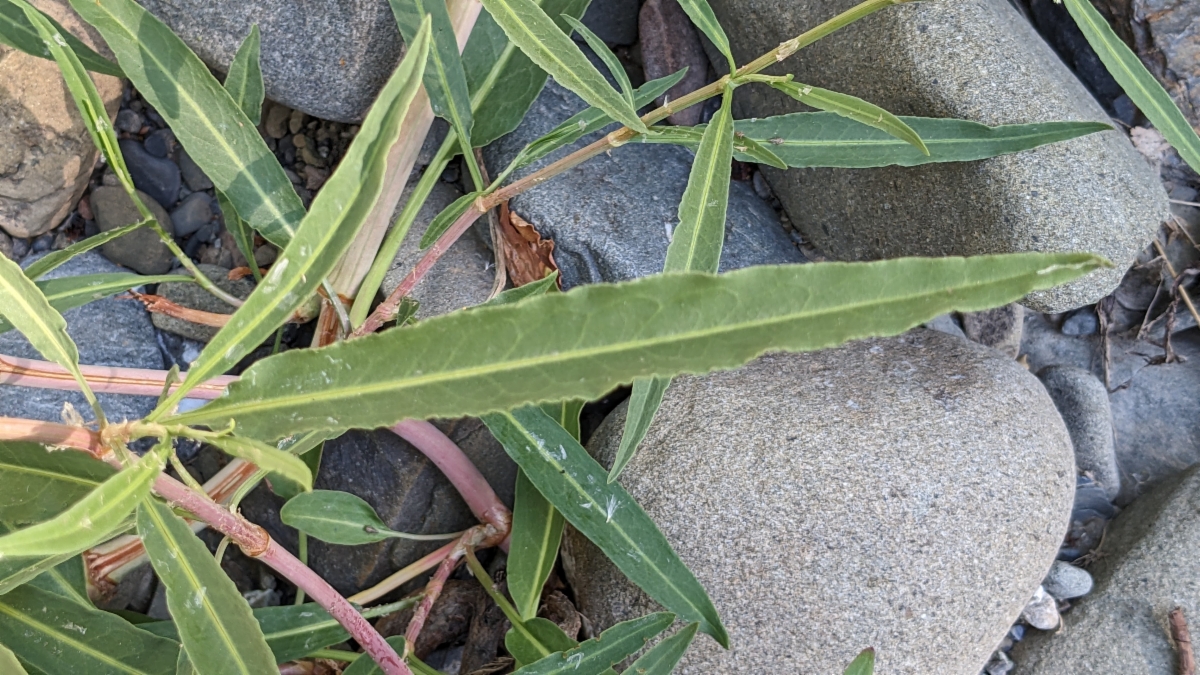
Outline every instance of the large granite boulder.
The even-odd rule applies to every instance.
[[[1094,302],[1110,292],[1168,213],[1166,198],[1157,176],[1119,131],[1109,131],[982,162],[929,165],[917,168],[765,170],[793,223],[825,253],[837,259],[875,259],[914,255],[965,255],[1027,251],[1090,251],[1105,255],[1116,266],[1062,286],[1029,295],[1027,304],[1042,311],[1063,311]],[[1007,0],[957,0],[906,4],[885,9],[809,47],[767,72],[796,74],[796,80],[858,96],[900,115],[963,118],[992,125],[1057,120],[1109,120],[1101,107]],[[747,62],[855,4],[856,0],[713,0],[713,8],[728,33],[738,62]],[[738,91],[737,108],[744,117],[765,117],[803,109],[800,104],[767,87],[748,87]]]
[[[1068,523],[1075,479],[1069,435],[1040,382],[1011,359],[994,350],[943,333],[919,329],[897,338],[862,341],[819,353],[766,356],[739,370],[675,380],[645,441],[620,480],[646,510],[710,594],[731,636],[732,649],[724,652],[712,639],[699,638],[676,671],[683,674],[837,673],[867,645],[877,649],[880,673],[977,675],[1049,569]],[[582,610],[600,629],[654,608],[587,540],[573,532],[567,536],[564,561]],[[608,465],[619,444],[626,408],[617,408],[589,441],[590,451]]]

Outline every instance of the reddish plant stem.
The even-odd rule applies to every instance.
[[[161,395],[167,372],[159,370],[83,365],[79,368],[94,392],[155,396]],[[78,384],[66,369],[56,363],[0,355],[0,385],[4,384],[60,390],[78,390]],[[189,393],[189,398],[210,399],[218,397],[229,383],[238,378],[230,376],[219,376],[200,384]],[[179,385],[174,384],[172,391]]]
[[[94,457],[103,459],[108,453],[99,433],[85,428],[18,418],[0,417],[0,440],[20,440],[36,442],[51,446],[66,447],[86,451]]]
[[[422,599],[415,610],[412,618],[406,630],[405,639],[410,648],[414,645],[433,606],[440,595],[446,581],[462,558],[463,551],[460,543],[456,543],[453,553],[444,559],[426,586]]]
[[[365,605],[374,601],[424,573],[436,567],[447,557],[453,553],[458,545],[456,540],[439,549],[391,575],[374,586],[348,598],[350,602],[360,605]]]

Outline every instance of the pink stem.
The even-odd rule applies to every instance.
[[[410,645],[414,645],[433,606],[440,595],[446,581],[463,556],[463,551],[460,542],[456,542],[456,547],[452,554],[444,559],[426,586],[424,594],[414,613],[406,630],[405,639]]]
[[[0,417],[0,440],[25,440],[53,446],[68,447],[85,451],[97,458],[103,458],[107,451],[103,444],[99,433],[85,428],[18,418]]]
[[[458,543],[457,539],[391,575],[374,586],[348,598],[350,602],[357,604],[361,606],[375,601],[395,589],[437,566],[448,556],[455,552]]]
[[[82,365],[80,369],[91,387],[98,393],[109,393],[156,396],[161,395],[167,372],[158,370]],[[0,384],[4,384],[62,390],[78,390],[78,385],[71,374],[63,367],[53,363],[0,355]],[[218,397],[229,383],[238,378],[230,376],[219,376],[200,384],[189,393],[189,397],[208,400]]]

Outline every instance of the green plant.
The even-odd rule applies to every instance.
[[[254,127],[263,97],[255,30],[248,36],[223,86],[176,36],[132,0],[71,0],[75,9],[104,35],[120,66],[82,48],[24,0],[0,0],[0,34],[10,45],[57,60],[97,144],[132,195],[117,146],[84,68],[125,74],[169,122],[181,143],[216,185],[230,231],[247,246],[251,228],[283,250],[278,260],[186,374],[123,371],[81,366],[59,311],[146,281],[132,275],[36,282],[52,265],[140,226],[157,227],[143,207],[144,223],[80,243],[25,270],[0,259],[0,314],[54,363],[0,357],[0,374],[7,383],[65,389],[161,396],[157,409],[143,420],[111,422],[95,404],[93,425],[0,418],[0,479],[38,488],[0,491],[0,644],[0,662],[16,660],[46,672],[260,673],[307,654],[353,661],[346,673],[429,673],[409,650],[449,574],[464,560],[514,625],[505,642],[524,673],[607,673],[678,619],[686,625],[637,658],[633,672],[669,673],[699,631],[728,647],[728,636],[707,594],[617,478],[651,423],[671,376],[736,367],[769,350],[814,350],[869,336],[896,334],[948,310],[982,310],[1077,277],[1107,263],[1088,254],[1033,254],[749,268],[718,276],[732,158],[778,166],[869,167],[980,159],[1109,129],[1094,123],[1047,123],[991,128],[965,121],[898,117],[859,99],[758,73],[826,35],[902,0],[869,0],[738,68],[725,35],[704,0],[682,0],[683,9],[730,62],[730,75],[639,117],[637,110],[678,81],[676,75],[632,90],[603,44],[578,23],[585,0],[484,0],[485,14],[458,0],[390,0],[409,52],[375,102],[352,146],[307,213]],[[555,293],[553,277],[500,294],[486,305],[414,324],[404,298],[468,226],[496,205],[584,161],[630,142],[676,143],[697,149],[663,275]],[[453,483],[481,522],[439,550],[355,597],[344,598],[235,509],[242,495],[270,473],[275,491],[292,497],[282,516],[309,536],[350,544],[395,536],[360,499],[312,490],[312,461],[323,441],[348,429],[388,427],[429,456]],[[578,643],[535,614],[566,520],[597,544],[629,577],[668,610],[614,626],[599,639]],[[297,585],[317,605],[251,611],[182,517],[207,525]],[[593,106],[530,145],[488,185],[472,151],[516,127],[549,74]],[[475,190],[436,218],[413,271],[385,302],[370,307],[383,275],[442,168],[461,150]],[[80,582],[109,583],[146,556],[164,585],[176,621],[137,625],[91,606]],[[424,418],[479,415],[520,468],[511,514],[463,453]],[[629,381],[635,386],[624,441],[612,470],[599,466],[578,442],[582,402]],[[322,291],[317,348],[265,357],[237,379],[222,375]],[[163,472],[178,437],[204,441],[236,458],[206,486],[180,483]],[[403,639],[383,640],[366,620],[397,606],[359,610],[402,584],[434,569]],[[740,86],[772,86],[821,111],[735,122],[730,103]],[[451,122],[451,131],[389,234],[387,219],[434,113]],[[497,591],[475,557],[475,550],[510,543],[510,600]],[[513,171],[615,121],[625,126],[519,180],[506,182]],[[718,95],[722,104],[710,123],[694,129],[661,126],[669,114]],[[615,73],[621,91],[612,88],[567,35],[577,29]],[[353,636],[370,658],[324,649]],[[155,448],[138,459],[126,448],[130,440],[157,438]],[[869,649],[852,662],[848,673],[871,673],[875,656]],[[179,412],[183,398],[212,400],[196,410]],[[48,454],[43,446],[74,448],[79,454]]]

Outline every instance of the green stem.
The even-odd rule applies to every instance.
[[[460,143],[462,153],[476,191],[484,190],[484,181],[481,169],[474,154],[474,150],[471,146],[470,139],[462,139]]]
[[[496,587],[495,583],[475,555],[472,547],[466,547],[466,558],[469,569],[488,594],[509,620],[513,628],[523,634],[530,643],[540,647],[544,657],[552,652],[535,637],[526,627],[518,611]]]
[[[204,489],[187,470],[179,459],[173,448],[168,457],[170,463],[179,475],[181,480],[189,487],[194,490],[200,492],[204,492]],[[169,436],[164,439],[164,442],[172,442]]]
[[[338,661],[348,663],[352,663],[364,655],[361,653],[335,649],[319,649],[308,654],[303,658],[316,659],[324,659]]]
[[[429,666],[412,654],[408,654],[406,660],[414,672],[420,675],[442,675],[442,673]]]

